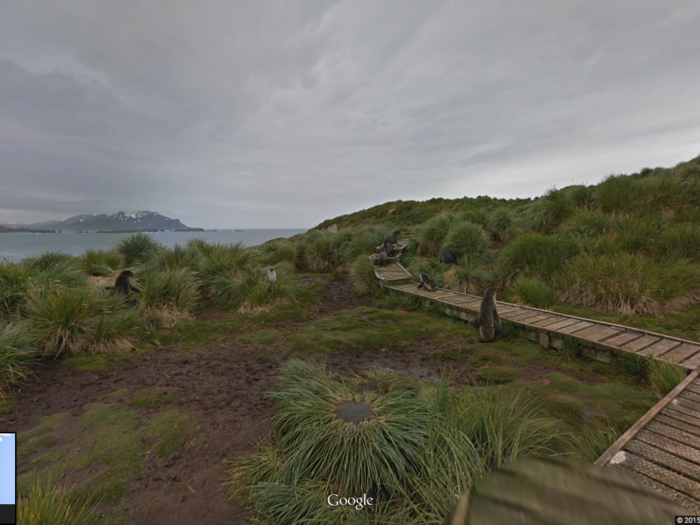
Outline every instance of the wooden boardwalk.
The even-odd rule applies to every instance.
[[[694,370],[700,366],[700,343],[601,321],[586,319],[525,306],[512,304],[498,301],[497,306],[499,316],[533,333],[545,348],[551,346],[561,348],[565,336],[573,337],[588,349],[591,357],[604,361],[609,360],[609,353],[599,351],[624,352],[653,357],[660,360],[678,364],[689,370]],[[432,301],[442,306],[447,313],[472,321],[476,319],[481,301],[480,297],[442,289],[435,292],[430,292],[418,289],[416,284],[398,284],[404,272],[409,273],[399,265],[388,265],[381,270],[387,284],[394,291]]]
[[[671,392],[658,403],[626,432],[596,461],[596,465],[617,469],[631,474],[646,484],[690,510],[692,514],[700,515],[700,382],[697,371],[693,371]]]
[[[700,365],[700,344],[692,341],[606,322],[582,318],[498,301],[497,305],[499,316],[524,329],[545,348],[552,346],[561,348],[565,337],[572,337],[586,348],[585,355],[608,362],[612,353],[622,352],[646,356],[680,365],[691,372],[686,378],[636,423],[607,451],[595,462],[599,466],[618,469],[630,473],[648,486],[681,504],[691,512],[700,516],[700,380],[697,369]],[[417,297],[438,304],[446,313],[474,322],[477,317],[481,301],[480,297],[443,289],[433,292],[418,288],[409,272],[398,263],[377,268],[376,273],[383,284],[395,292]]]

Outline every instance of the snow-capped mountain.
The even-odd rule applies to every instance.
[[[129,214],[122,211],[112,215],[102,214],[97,215],[91,214],[82,214],[71,217],[63,221],[49,221],[25,225],[15,225],[36,229],[99,231],[142,230],[188,230],[193,229],[181,223],[178,219],[172,219],[155,212],[147,211],[141,211]]]

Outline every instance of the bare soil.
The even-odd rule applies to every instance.
[[[76,419],[83,414],[83,406],[120,389],[138,390],[148,387],[177,387],[183,391],[175,406],[193,418],[201,428],[191,447],[181,456],[147,464],[147,475],[134,481],[124,499],[128,522],[136,525],[205,523],[211,525],[245,523],[245,511],[226,497],[225,481],[227,468],[225,461],[252,450],[266,433],[272,405],[265,395],[274,385],[274,380],[283,357],[282,350],[262,357],[239,340],[237,334],[229,334],[191,352],[162,347],[105,371],[96,372],[76,371],[63,367],[60,361],[49,362],[36,372],[36,377],[18,391],[15,410],[0,417],[0,428],[21,433],[33,428],[40,417],[67,411]],[[466,360],[452,364],[439,361],[432,355],[438,348],[427,342],[412,352],[374,350],[351,354],[333,354],[325,356],[329,370],[347,374],[378,365],[426,380],[438,380],[445,369],[451,368],[457,380],[467,380],[475,371]],[[347,281],[330,281],[328,291],[320,296],[312,311],[313,317],[322,317],[336,310],[363,304],[362,300],[354,296]],[[539,365],[536,369],[524,371],[524,379],[534,380],[558,368]],[[81,425],[72,425],[71,436],[58,436],[76,442],[81,439]],[[306,320],[274,323],[264,326],[282,329],[288,324],[305,324]],[[19,460],[18,471],[23,472],[35,455],[30,455]],[[42,455],[52,451],[50,447],[40,450]],[[102,509],[108,514],[114,506]]]

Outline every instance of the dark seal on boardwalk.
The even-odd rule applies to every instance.
[[[480,333],[484,341],[489,342],[494,341],[501,335],[502,329],[502,323],[497,312],[495,296],[496,296],[497,289],[494,287],[487,289],[481,301],[480,310],[478,321]]]

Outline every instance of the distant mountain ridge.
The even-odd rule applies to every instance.
[[[14,229],[24,228],[50,230],[83,231],[115,231],[154,230],[182,230],[189,231],[202,229],[200,228],[190,228],[177,219],[172,219],[153,211],[141,211],[129,214],[122,211],[112,215],[104,214],[95,215],[91,214],[82,214],[71,217],[63,221],[54,220],[30,224],[14,225],[5,225]]]

